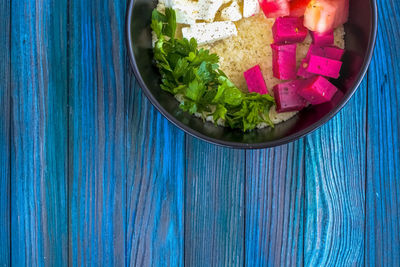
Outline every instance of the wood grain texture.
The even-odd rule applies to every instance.
[[[11,226],[12,266],[65,266],[67,261],[67,110],[67,66],[66,62],[67,52],[67,0],[45,0],[41,1],[27,0],[25,1],[12,1],[12,47],[11,56],[12,76],[11,81],[12,103],[12,129],[11,202],[12,210]]]
[[[69,261],[70,265],[89,266],[125,266],[125,204],[126,170],[125,157],[126,153],[124,109],[125,85],[124,13],[126,4],[124,0],[107,0],[101,1],[89,0],[69,1],[70,43],[69,55],[70,75],[70,88],[69,101],[70,107],[69,130],[69,247]]]
[[[398,15],[400,11],[400,2],[395,0],[382,0],[378,2],[379,22],[379,28],[375,52],[370,68],[368,82],[368,141],[367,188],[367,212],[366,217],[367,223],[366,232],[366,265],[371,266],[399,266],[400,262],[400,135],[400,73],[400,53],[399,49],[400,37],[400,20]]]
[[[10,253],[10,146],[10,118],[11,99],[10,90],[11,86],[10,75],[10,59],[11,55],[10,51],[11,19],[10,15],[11,7],[9,1],[0,1],[0,58],[2,59],[0,63],[0,146],[0,245],[0,266],[11,266]]]
[[[244,192],[245,170],[245,151],[228,149],[215,146],[191,137],[187,137],[186,150],[186,159],[187,163],[185,193],[185,265],[190,266],[242,266],[244,262]]]
[[[271,149],[246,152],[246,205],[245,260],[246,266],[303,266],[303,210],[304,188],[304,152],[303,139],[291,144]]]
[[[127,265],[132,266],[183,266],[183,220],[185,161],[185,138],[184,133],[168,122],[150,103],[142,93],[135,79],[131,76],[127,97],[127,142],[128,154],[127,169],[128,173],[127,184]]]
[[[318,131],[306,137],[305,178],[305,239],[304,244],[305,266],[362,266],[364,262],[365,191],[366,141],[366,83],[365,79],[356,94],[340,113]]]

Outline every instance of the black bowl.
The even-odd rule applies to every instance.
[[[187,133],[206,141],[220,145],[237,148],[266,148],[281,145],[298,139],[320,127],[333,117],[347,103],[358,87],[366,73],[373,53],[376,38],[377,26],[377,9],[376,0],[350,0],[350,14],[349,21],[345,26],[346,38],[346,51],[340,79],[334,83],[343,92],[335,96],[334,100],[330,103],[307,108],[291,119],[283,123],[276,125],[274,129],[270,128],[255,130],[247,133],[222,127],[217,127],[210,123],[205,123],[200,119],[194,117],[180,110],[177,102],[173,96],[161,90],[160,85],[160,76],[158,70],[153,64],[153,60],[150,23],[152,10],[156,5],[156,0],[131,0],[128,6],[126,18],[126,39],[131,63],[137,79],[145,94],[154,106],[169,120]]]

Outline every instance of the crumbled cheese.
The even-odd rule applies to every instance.
[[[199,45],[209,44],[227,38],[234,36],[237,36],[238,33],[235,25],[233,22],[219,21],[221,22],[205,23],[200,23],[194,24],[189,27],[183,28],[182,31],[183,37],[189,40],[192,38],[196,39]]]
[[[188,0],[162,0],[163,2],[164,3],[160,3],[165,5],[165,7],[169,7],[174,9],[176,13],[176,19],[177,23],[184,24],[194,24],[196,21],[197,16],[199,12],[198,11],[198,6],[197,2],[192,1]]]
[[[199,0],[197,4],[198,11],[197,18],[199,20],[203,20],[207,22],[211,22],[214,21],[216,14],[223,4],[225,0]]]
[[[230,6],[226,8],[221,11],[221,17],[223,20],[230,21],[237,21],[243,18],[241,13],[239,4],[236,2],[232,2]]]
[[[260,10],[260,8],[258,0],[244,0],[243,7],[243,17],[247,18],[252,16],[258,14]]]

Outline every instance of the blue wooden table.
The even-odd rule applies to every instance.
[[[125,0],[0,0],[0,266],[167,266],[268,266],[319,266],[323,265],[340,266],[400,266],[400,4],[399,0],[379,0],[379,30],[376,49],[368,75],[351,101],[336,117],[318,131],[292,144],[268,150],[250,151],[226,149],[205,143],[187,135],[172,125],[155,110],[143,95],[131,72],[124,43]]]

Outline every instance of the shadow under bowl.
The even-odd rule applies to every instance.
[[[151,102],[167,119],[190,135],[214,144],[235,148],[253,149],[258,148],[267,148],[285,144],[296,140],[315,130],[327,122],[339,112],[354,94],[365,75],[372,57],[375,44],[377,29],[377,7],[376,0],[350,0],[349,20],[345,25],[345,34],[346,52],[343,59],[343,65],[340,78],[333,83],[340,89],[340,93],[335,95],[332,102],[321,105],[308,107],[291,119],[272,128],[259,129],[244,133],[241,131],[223,127],[217,127],[213,124],[202,120],[180,110],[179,104],[171,94],[163,91],[160,87],[160,75],[153,62],[152,39],[150,24],[152,10],[156,7],[157,1],[147,0],[131,0],[128,6],[126,17],[126,41],[131,64],[138,82],[147,97]]]

